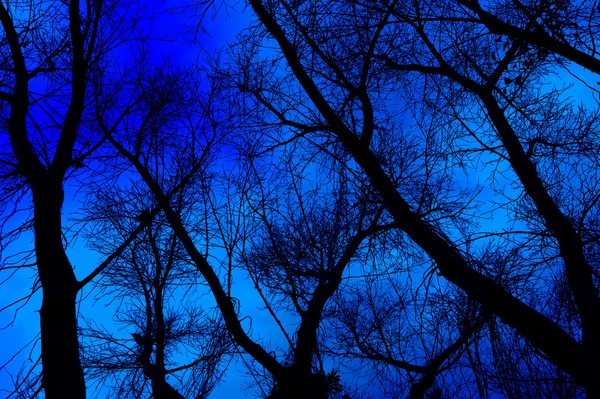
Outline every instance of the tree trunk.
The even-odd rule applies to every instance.
[[[42,385],[47,399],[85,399],[86,395],[84,376],[80,361],[77,322],[76,300],[78,289],[77,281],[62,242],[61,213],[63,198],[62,182],[52,182],[45,178],[42,183],[33,188],[35,247],[38,268],[43,296],[40,314],[41,333]]]
[[[268,398],[271,399],[302,399],[306,398],[315,399],[328,399],[329,387],[325,375],[315,375],[311,372],[301,371],[295,366],[291,366],[283,373],[284,377],[276,381],[276,384]]]
[[[164,374],[160,374],[156,371],[153,373],[148,373],[145,369],[144,374],[151,379],[152,391],[155,399],[185,399],[182,395],[166,381]],[[152,377],[149,376],[149,374],[157,374]]]

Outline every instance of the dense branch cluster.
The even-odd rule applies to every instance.
[[[0,4],[0,273],[7,290],[22,293],[20,276],[34,276],[30,291],[1,303],[0,313],[13,312],[9,326],[32,304],[40,303],[40,335],[26,351],[40,359],[11,376],[13,387],[0,387],[12,398],[84,399],[89,396],[123,398],[205,398],[232,375],[246,374],[247,389],[233,395],[275,398],[600,398],[600,172],[600,61],[596,41],[600,33],[600,8],[596,1],[532,0],[417,0],[413,1],[249,0],[241,12],[252,15],[250,23],[216,56],[202,56],[191,62],[156,61],[152,24],[159,19],[132,3],[101,0],[76,1],[20,0]],[[183,16],[191,29],[175,40],[194,42],[204,30],[202,17],[229,5],[204,1],[166,11]],[[80,249],[99,258],[97,262],[75,257]],[[8,374],[22,357],[9,355]]]

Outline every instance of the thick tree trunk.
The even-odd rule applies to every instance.
[[[80,361],[77,329],[76,298],[78,290],[77,281],[62,242],[61,213],[63,198],[62,182],[52,182],[45,181],[33,189],[35,246],[38,270],[42,286],[43,297],[40,318],[41,329],[42,385],[47,399],[86,399],[86,390],[83,372]]]
[[[325,376],[320,375],[316,375],[309,371],[302,371],[296,366],[292,366],[287,368],[282,377],[277,380],[275,385],[268,398],[271,399],[302,399],[306,398],[315,399],[327,399],[330,387]]]
[[[409,394],[409,399],[426,399],[426,392],[432,387],[435,382],[435,379],[438,373],[428,373],[418,381],[411,386]]]
[[[145,368],[144,371],[145,375],[151,379],[152,391],[155,399],[185,399],[181,394],[166,381],[164,374],[159,374],[156,370],[148,373]]]
[[[41,340],[43,373],[42,384],[47,399],[61,399],[65,398],[80,399],[85,399],[86,393],[84,378],[79,357],[79,347],[77,333],[76,306],[76,291],[73,284],[66,284],[43,285],[43,300],[40,314],[41,322]]]

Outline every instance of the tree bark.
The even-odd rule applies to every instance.
[[[61,181],[51,181],[51,179],[45,179],[33,187],[35,249],[43,296],[40,314],[42,371],[42,385],[47,399],[86,399],[86,390],[84,376],[80,362],[77,323],[76,297],[78,290],[78,284],[62,242],[61,211],[64,196]]]

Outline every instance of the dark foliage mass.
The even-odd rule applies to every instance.
[[[14,312],[39,301],[40,344],[26,349],[35,360],[12,376],[13,387],[1,387],[10,398],[205,398],[230,375],[246,374],[246,389],[226,395],[271,398],[600,398],[600,172],[600,59],[596,42],[600,32],[600,6],[596,1],[532,0],[418,0],[412,1],[250,0],[239,6],[203,1],[167,11],[183,16],[189,29],[173,40],[192,43],[203,34],[206,18],[222,9],[253,15],[248,26],[216,56],[203,56],[186,65],[154,57],[151,25],[160,17],[133,3],[99,0],[86,1],[12,0],[0,4],[0,269],[2,285],[24,293],[20,276],[34,276],[30,291],[1,303],[1,312]],[[74,269],[72,251],[84,249],[100,259]],[[93,308],[104,306],[106,318]]]

